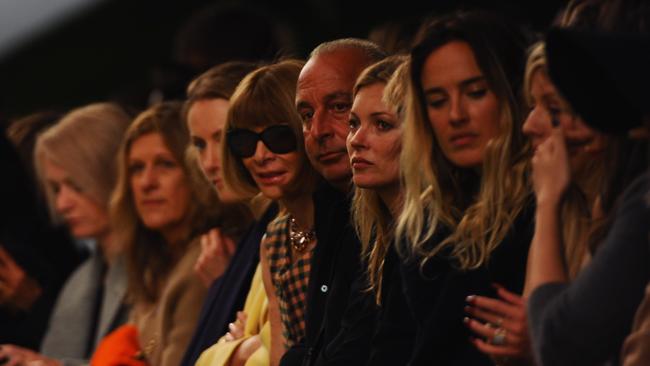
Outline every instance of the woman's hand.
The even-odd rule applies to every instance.
[[[546,141],[538,146],[532,159],[532,166],[533,170],[532,179],[538,205],[547,204],[558,205],[570,182],[570,168],[566,144],[564,134],[560,127],[555,127]]]
[[[62,364],[60,361],[48,358],[31,350],[17,346],[5,344],[0,346],[0,364],[4,366],[61,366]]]
[[[8,252],[0,245],[0,304],[4,305],[12,309],[21,310],[25,311],[30,309],[33,304],[41,294],[41,289],[37,282],[30,277],[14,260]]]
[[[204,283],[206,287],[209,287],[215,279],[221,276],[228,266],[235,251],[236,245],[232,239],[223,234],[219,228],[214,228],[207,233],[201,236],[201,245],[202,249],[195,265],[194,270]]]
[[[468,304],[465,308],[470,317],[464,319],[464,323],[479,337],[472,340],[473,344],[482,352],[495,357],[510,357],[520,359],[530,359],[531,354],[527,323],[525,299],[507,290],[499,285],[495,285],[499,299],[490,298],[481,296],[469,296],[467,300]]]
[[[244,335],[247,319],[247,314],[242,311],[237,311],[237,317],[236,321],[229,324],[229,332],[226,333],[225,338],[228,341],[233,341],[242,338]]]

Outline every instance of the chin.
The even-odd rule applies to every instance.
[[[350,166],[341,164],[334,166],[326,167],[322,169],[321,174],[327,181],[331,183],[340,182],[351,179],[352,175],[352,171]]]

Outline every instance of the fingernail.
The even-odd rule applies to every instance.
[[[465,306],[464,309],[465,312],[471,312],[472,310],[473,309],[469,306]]]
[[[470,318],[466,317],[463,318],[463,323],[465,324],[469,324],[470,320]]]
[[[476,296],[474,295],[469,295],[468,297],[467,295],[466,302],[471,303],[474,301]]]

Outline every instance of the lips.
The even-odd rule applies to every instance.
[[[322,153],[318,155],[318,161],[325,164],[330,163],[336,162],[342,157],[347,154],[347,150],[337,150],[335,151],[331,151]]]
[[[264,172],[259,172],[255,174],[259,183],[265,185],[274,185],[282,181],[283,177],[286,175],[286,171],[268,171]]]
[[[158,206],[164,203],[166,201],[163,199],[145,199],[141,201],[141,205],[146,206]]]
[[[362,169],[369,167],[374,164],[369,161],[360,157],[353,157],[351,160],[351,164],[352,168],[357,170]]]
[[[477,139],[479,135],[475,133],[467,132],[463,133],[459,133],[452,136],[449,140],[452,145],[456,147],[463,147],[471,144]]]

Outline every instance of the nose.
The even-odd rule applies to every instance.
[[[212,172],[217,171],[220,167],[219,160],[220,160],[218,155],[219,151],[218,147],[211,143],[208,143],[205,149],[202,153],[202,163],[203,167],[206,172]]]
[[[71,189],[66,186],[67,185],[62,185],[59,190],[56,194],[55,201],[55,208],[59,214],[64,214],[70,211],[74,206],[74,196]]]
[[[529,113],[522,127],[522,131],[526,136],[531,137],[535,137],[544,135],[545,126],[550,127],[550,121],[547,115],[541,111],[540,107],[534,107]]]
[[[453,125],[459,126],[463,124],[468,120],[466,108],[464,98],[458,92],[454,95],[450,96],[450,108],[449,113],[450,123]]]
[[[332,136],[334,132],[332,128],[332,122],[328,117],[326,111],[322,109],[315,111],[311,122],[311,126],[309,131],[311,135],[319,141],[323,141],[327,139]]]
[[[146,192],[154,190],[158,187],[159,183],[157,174],[152,166],[146,166],[143,170],[140,176],[139,183],[142,190]]]
[[[361,126],[355,130],[357,131],[351,131],[348,135],[348,149],[350,153],[353,150],[358,150],[362,149],[367,148],[367,132],[365,126]]]
[[[268,149],[265,144],[261,141],[257,141],[257,143],[255,153],[253,156],[254,162],[259,165],[263,165],[264,164],[268,161],[272,159],[274,154],[270,151]]]

